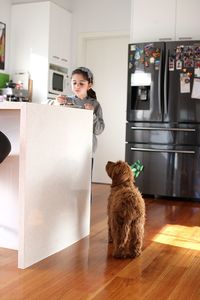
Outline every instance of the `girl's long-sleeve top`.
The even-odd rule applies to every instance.
[[[100,103],[95,99],[88,97],[87,97],[84,99],[79,99],[78,97],[74,96],[67,97],[66,105],[72,104],[73,105],[76,107],[83,108],[84,110],[84,104],[89,103],[93,105],[94,106],[93,115],[93,155],[96,150],[97,146],[97,138],[96,136],[101,134],[103,131],[105,127],[105,122],[104,124],[102,109]]]

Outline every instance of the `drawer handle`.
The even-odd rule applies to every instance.
[[[136,151],[151,152],[160,152],[164,153],[162,152],[171,153],[186,154],[195,154],[195,151],[185,150],[170,150],[156,149],[144,148],[146,149],[142,148],[139,148],[131,147],[131,151],[135,151],[136,149]]]
[[[166,128],[150,127],[138,127],[132,126],[131,129],[134,130],[154,130],[169,131],[180,131],[191,132],[195,132],[196,130],[197,129],[191,128],[184,128],[186,129],[182,128]]]

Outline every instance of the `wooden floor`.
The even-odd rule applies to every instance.
[[[142,299],[159,300],[200,300],[200,203],[151,199],[145,199],[146,205],[146,219],[144,249],[141,256],[133,260],[119,260],[112,258],[112,245],[108,245],[107,238],[107,218],[106,213],[107,197],[110,189],[109,185],[93,184],[93,198],[91,220],[91,235],[87,238],[27,269],[23,270],[17,269],[17,252],[0,248],[0,300],[36,299],[41,300],[47,299],[52,300],[56,299],[83,300],[91,299],[100,300],[118,300],[125,299],[138,300]]]

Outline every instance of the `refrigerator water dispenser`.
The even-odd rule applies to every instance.
[[[150,108],[150,86],[132,86],[131,89],[131,109],[138,110],[149,110]]]
[[[150,97],[151,77],[151,73],[140,72],[136,72],[131,74],[131,109],[138,110],[149,110],[150,108]]]

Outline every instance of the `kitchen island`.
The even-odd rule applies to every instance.
[[[80,109],[31,103],[0,102],[0,130],[5,133],[11,142],[12,149],[10,154],[0,165],[0,247],[18,250],[18,267],[23,269],[69,246],[89,234],[90,228],[90,204],[91,180],[92,134],[93,119],[92,111]]]

